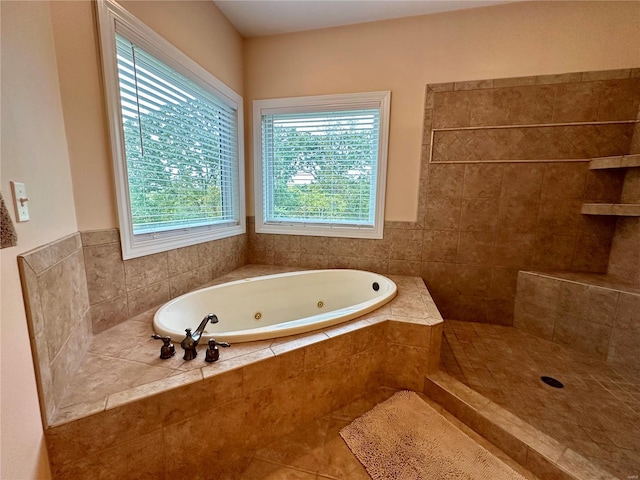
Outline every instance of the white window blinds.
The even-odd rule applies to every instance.
[[[379,109],[357,109],[318,112],[262,114],[262,172],[263,214],[265,223],[312,223],[318,225],[349,225],[367,228],[373,226],[375,220],[380,122]]]
[[[217,224],[238,223],[238,153],[237,110],[194,82],[166,65],[120,34],[116,34],[117,63],[129,196],[134,235],[157,235],[169,230],[199,228]]]

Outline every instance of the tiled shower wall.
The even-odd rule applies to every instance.
[[[515,326],[532,334],[557,343],[632,371],[640,368],[637,361],[637,349],[640,342],[640,291],[607,281],[602,278],[595,281],[591,276],[582,274],[561,274],[552,276],[533,272],[520,272],[516,302]]]
[[[580,209],[583,202],[618,202],[625,172],[588,170],[589,158],[629,153],[640,99],[639,71],[624,70],[435,85],[427,87],[424,136],[426,156],[433,150],[426,174],[425,230],[422,273],[444,317],[507,324],[512,324],[517,272],[521,270],[551,270],[593,272],[606,272],[616,219],[580,215]]]
[[[615,276],[640,288],[640,217],[620,217],[617,221],[607,273]],[[629,203],[640,204],[640,168],[631,168],[626,170],[620,203]],[[631,146],[630,153],[635,154],[640,154],[640,122],[636,127]],[[636,117],[640,120],[640,108]]]
[[[612,244],[611,257],[608,270],[608,273],[640,288],[640,218],[636,217],[629,217],[627,218],[619,218],[617,221],[616,232]]]
[[[444,318],[512,325],[518,270],[552,270],[606,272],[616,222],[613,218],[581,216],[580,209],[583,202],[614,203],[620,199],[625,172],[588,171],[588,158],[630,153],[640,99],[640,69],[636,69],[426,85],[422,167],[417,222],[386,222],[383,240],[365,240],[256,234],[252,220],[248,222],[249,262],[319,268],[360,268],[381,272],[423,276]]]

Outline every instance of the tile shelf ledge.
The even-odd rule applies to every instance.
[[[585,215],[615,216],[620,217],[640,217],[640,204],[634,203],[584,203],[581,209],[581,213]],[[640,154],[628,154],[624,155],[603,157],[594,158],[590,159],[589,170],[617,169],[640,168]]]
[[[613,204],[595,203],[584,203],[581,209],[581,213],[585,215],[600,215],[613,216],[636,217],[640,217],[640,204],[621,204],[617,203]]]
[[[630,154],[628,155],[624,155],[594,158],[590,160],[589,170],[626,168],[633,168],[640,167],[640,154]]]

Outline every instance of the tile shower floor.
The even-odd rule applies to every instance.
[[[445,320],[440,369],[462,382],[540,430],[560,441],[604,469],[623,479],[640,478],[640,374],[613,367],[603,362],[526,333],[512,327]],[[547,386],[540,381],[542,375],[554,377],[564,384],[564,388],[558,389]]]
[[[339,435],[339,431],[357,418],[394,394],[397,390],[382,388],[342,408],[331,413],[291,434],[277,439],[252,453],[251,457],[244,458],[231,467],[229,472],[219,478],[247,480],[367,480],[371,478]],[[464,425],[434,402],[422,395],[423,399],[452,423],[475,441],[529,480],[538,480],[535,476],[517,464],[502,452]]]

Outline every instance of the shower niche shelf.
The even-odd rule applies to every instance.
[[[634,203],[584,203],[581,209],[581,213],[587,215],[601,215],[612,216],[635,217],[640,217],[640,204]],[[589,170],[617,169],[640,168],[640,154],[626,155],[592,158],[589,165]]]

